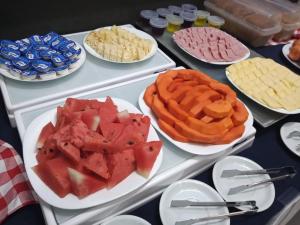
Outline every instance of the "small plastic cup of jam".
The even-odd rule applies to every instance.
[[[223,18],[216,16],[210,16],[207,18],[208,24],[210,27],[214,27],[219,29],[224,25],[225,21]]]
[[[150,22],[151,28],[152,26],[152,31],[153,35],[159,36],[163,34],[166,27],[167,27],[168,23],[166,19],[160,18],[151,18],[149,24]]]
[[[179,16],[182,10],[182,8],[178,6],[173,5],[169,5],[171,6],[168,6],[168,8],[171,12],[172,14],[177,15]]]
[[[184,22],[182,25],[183,28],[186,28],[191,27],[196,19],[196,15],[192,12],[184,11],[182,11],[180,15],[183,18]]]
[[[141,21],[145,26],[149,25],[149,20],[152,18],[158,17],[158,13],[156,11],[150,10],[142,10],[141,12],[140,10],[140,15]]]
[[[176,31],[180,30],[181,26],[182,25],[184,21],[182,20],[184,19],[179,16],[173,15],[174,14],[170,14],[166,16],[166,20],[168,21],[167,30],[168,32],[172,33]]]
[[[197,10],[196,12],[195,10],[196,19],[194,23],[194,25],[198,27],[202,27],[206,25],[208,16],[210,16],[210,13],[207,11],[201,10]]]
[[[169,9],[165,8],[159,8],[155,11],[158,13],[159,17],[164,18],[169,14],[173,14],[172,13]]]
[[[181,7],[183,10],[184,11],[192,12],[197,11],[197,6],[196,6],[192,4],[182,4]]]

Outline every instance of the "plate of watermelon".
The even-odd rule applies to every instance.
[[[92,100],[68,98],[63,106],[59,106],[42,114],[31,122],[24,136],[23,149],[25,168],[32,186],[41,199],[53,206],[65,209],[82,209],[110,202],[128,194],[146,184],[158,171],[163,157],[162,144],[155,130],[150,124],[150,117],[143,115],[133,104],[121,99],[108,97],[104,99],[96,99]]]

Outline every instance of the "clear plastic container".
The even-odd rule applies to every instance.
[[[273,37],[276,34],[281,31],[281,24],[277,17],[270,13],[266,10],[262,10],[249,4],[250,1],[230,0],[206,0],[204,3],[205,8],[213,14],[220,16],[224,18],[226,22],[223,27],[226,31],[241,39],[246,41],[253,46],[256,47],[265,45],[269,39]]]
[[[180,30],[182,23],[183,25],[184,20],[180,16],[172,15],[174,14],[170,14],[166,16],[166,18],[168,22],[167,31],[171,33],[175,32],[176,31]]]
[[[182,4],[181,7],[183,10],[184,11],[194,12],[197,11],[197,6],[196,6],[192,4]]]
[[[196,16],[193,12],[186,11],[182,11],[180,14],[181,17],[183,18],[184,22],[182,25],[183,28],[187,28],[192,26],[197,17]]]
[[[149,21],[151,18],[158,17],[158,13],[156,11],[150,10],[144,10],[140,11],[140,17],[141,21],[145,26],[149,25]]]
[[[176,15],[180,15],[180,14],[182,10],[182,8],[178,6],[174,5],[170,5],[169,7],[168,5],[168,8],[172,13]]]
[[[205,26],[207,23],[207,17],[210,16],[210,12],[202,10],[197,10],[196,12],[195,10],[196,19],[194,23],[195,26],[200,27]]]
[[[158,8],[156,11],[161,18],[165,18],[168,14],[172,14],[172,13],[169,9],[165,8]]]
[[[150,22],[151,28],[152,26],[152,31],[153,35],[159,36],[163,34],[166,27],[167,27],[168,23],[166,19],[160,18],[151,18],[149,24]]]
[[[219,29],[225,24],[225,20],[221,17],[217,16],[208,16],[207,18],[208,24],[210,27],[214,27]]]

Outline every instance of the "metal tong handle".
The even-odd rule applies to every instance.
[[[224,219],[230,217],[242,215],[251,215],[256,213],[258,209],[257,207],[254,209],[245,211],[241,211],[225,214],[213,216],[206,217],[200,218],[190,219],[188,220],[178,221],[174,224],[176,225],[191,225],[195,223],[211,220],[216,219]]]
[[[243,175],[261,174],[270,174],[279,173],[283,171],[285,171],[289,172],[295,169],[293,168],[295,167],[289,166],[285,166],[287,167],[272,168],[266,169],[252,170],[246,171],[242,171]]]
[[[256,207],[256,201],[244,201],[220,202],[201,202],[186,200],[172,200],[170,206],[173,207],[178,207],[197,206],[224,206],[231,207],[244,206],[248,205],[254,207]]]
[[[280,176],[264,180],[250,184],[246,185],[248,187],[252,187],[257,186],[262,184],[271,182],[284,179],[288,177],[291,177],[295,175],[293,174],[286,174],[281,176]]]

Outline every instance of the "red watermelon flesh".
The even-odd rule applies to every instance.
[[[112,147],[112,145],[110,141],[106,140],[103,136],[96,132],[92,131],[90,131],[86,136],[84,140],[84,145],[82,149],[82,150],[86,151],[99,152],[109,152]]]
[[[125,126],[122,133],[120,134],[118,138],[117,137],[113,143],[113,148],[111,153],[116,152],[124,150],[122,149],[132,148],[136,145],[141,142],[144,142],[144,139],[139,133],[135,132],[135,128],[133,125],[129,124],[130,125]]]
[[[151,171],[157,157],[160,151],[162,146],[162,142],[160,141],[150,141],[152,142],[142,143],[138,144],[134,149],[134,153],[136,160],[137,168],[137,172],[146,178],[148,177]]]
[[[112,188],[127,177],[134,171],[136,167],[135,163],[134,152],[132,149],[126,149],[126,150],[112,154],[109,154],[107,160],[108,164],[108,168],[110,172],[111,176],[108,180],[107,182],[107,186],[110,190]]]
[[[36,160],[37,158],[38,163],[41,163],[48,160],[55,158],[59,153],[57,149],[56,140],[51,137],[53,136],[49,137],[48,138],[45,142],[44,146],[40,149],[39,148],[38,152],[36,156]]]
[[[38,164],[39,165],[33,168],[34,170],[37,174],[44,182],[51,189],[59,196],[62,198],[66,196],[71,190],[71,186],[67,169],[70,165],[65,159],[61,157],[57,157],[44,163]]]
[[[84,140],[86,136],[87,136],[90,131],[85,123],[84,123],[80,120],[75,120],[71,123],[70,130],[70,142],[75,146],[78,148],[82,148],[84,144]]]
[[[55,128],[53,124],[50,122],[48,123],[43,127],[39,136],[37,144],[37,148],[39,149],[43,147],[45,142],[49,136],[53,134],[55,132]]]
[[[101,123],[100,124],[100,129],[102,134],[108,141],[112,141],[113,142],[122,132],[125,126],[124,124],[118,123],[103,122]]]
[[[114,104],[111,98],[109,97],[107,97],[106,100],[103,105],[99,110],[100,121],[103,122],[112,122],[116,121],[117,117],[117,112],[118,114],[117,108]]]
[[[99,190],[104,188],[106,184],[105,183],[104,181],[100,179],[96,179],[95,177],[85,174],[82,173],[74,169],[70,168],[68,168],[68,172],[71,183],[72,192],[81,199]]]
[[[87,126],[90,130],[96,131],[100,122],[100,118],[96,109],[88,109],[90,110],[83,111],[82,114],[82,120]]]
[[[85,110],[86,109],[97,109],[97,110],[101,108],[103,104],[103,103],[96,100],[81,99],[69,98],[66,101],[65,106],[69,108],[72,112],[76,112]]]
[[[110,176],[108,169],[106,160],[103,154],[98,152],[97,152],[90,155],[85,159],[83,159],[83,164],[85,168],[94,173],[98,175],[103,178],[108,179]]]
[[[71,142],[65,141],[61,141],[57,143],[58,150],[62,152],[64,156],[65,156],[71,160],[73,162],[78,163],[80,160],[80,149],[79,149],[70,143]]]

